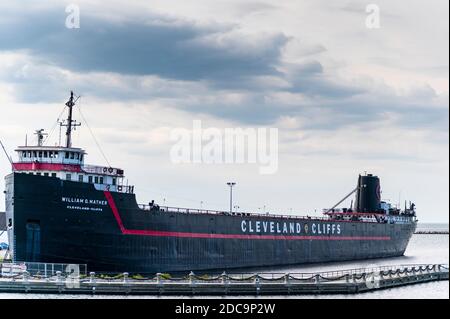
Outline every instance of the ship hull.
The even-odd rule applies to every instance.
[[[416,227],[416,222],[409,222],[392,224],[322,220],[318,219],[220,214],[209,214],[170,212],[159,210],[142,210],[137,205],[135,195],[97,190],[92,184],[64,181],[57,178],[15,173],[6,176],[6,215],[11,253],[14,261],[87,264],[89,271],[145,273],[209,270],[225,270],[235,268],[264,267],[402,256]]]

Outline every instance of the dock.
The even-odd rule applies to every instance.
[[[19,293],[112,295],[152,295],[159,296],[163,295],[174,296],[178,295],[199,296],[204,295],[221,296],[228,295],[233,296],[284,295],[323,294],[354,294],[396,287],[449,279],[448,264],[431,264],[388,266],[313,273],[265,273],[243,274],[197,275],[192,272],[187,275],[174,277],[168,274],[157,274],[153,276],[146,277],[124,273],[114,275],[110,274],[85,273],[84,265],[76,271],[77,265],[45,264],[45,269],[39,265],[40,270],[36,272],[36,267],[29,267],[27,271],[25,265],[3,264],[0,280],[0,292]],[[70,267],[70,271],[65,271],[66,267]]]
[[[416,234],[424,234],[441,235],[448,235],[449,233],[449,231],[447,230],[419,230],[413,233]]]

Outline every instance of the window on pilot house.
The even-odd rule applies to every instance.
[[[116,178],[113,178],[112,181],[112,185],[115,186],[116,184]]]
[[[47,177],[50,175],[48,174],[50,173],[46,172],[45,171],[44,176],[48,176]]]
[[[65,152],[65,159],[69,159],[69,152]]]
[[[51,175],[52,177],[56,177],[58,175],[56,173],[52,173]]]
[[[46,158],[48,157],[48,152],[46,151],[43,152],[43,157]]]
[[[91,183],[93,182],[93,176],[88,176],[88,182]]]
[[[83,182],[84,180],[84,176],[83,175],[79,175],[79,179],[78,177],[79,182]]]
[[[104,183],[104,178],[102,177],[99,178],[99,183],[102,184]]]
[[[38,155],[39,153],[38,157],[42,158],[43,153],[44,152],[40,151],[39,151]]]
[[[66,179],[67,181],[71,181],[72,177],[72,175],[70,174],[66,174]]]
[[[99,179],[98,176],[95,176],[94,179],[94,183],[97,184],[99,183]]]

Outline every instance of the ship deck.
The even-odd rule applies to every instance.
[[[218,216],[216,215],[229,216],[235,216],[255,218],[298,220],[319,221],[342,222],[347,222],[378,223],[384,223],[376,220],[376,217],[383,217],[387,215],[379,213],[363,213],[359,212],[327,214],[323,217],[319,216],[278,214],[268,213],[231,212],[227,211],[202,209],[175,207],[141,204],[137,206],[142,210],[147,211],[157,210],[168,213],[194,214],[209,215]],[[416,220],[411,216],[403,216],[406,222],[411,222]],[[333,216],[337,216],[334,219]]]

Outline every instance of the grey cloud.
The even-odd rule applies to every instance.
[[[337,82],[327,78],[324,73],[323,67],[318,61],[311,61],[306,63],[298,65],[289,65],[288,68],[287,77],[290,81],[291,87],[289,90],[290,92],[308,94],[306,95],[325,97],[331,97],[336,98],[350,96],[362,93],[366,90],[361,87]]]
[[[87,97],[87,104],[92,97],[110,101],[158,101],[161,105],[185,111],[188,117],[197,118],[206,115],[229,120],[244,125],[273,125],[282,117],[290,117],[298,119],[301,124],[300,129],[312,131],[319,130],[332,130],[348,126],[364,127],[368,129],[376,129],[388,123],[409,129],[425,129],[443,132],[448,131],[448,107],[444,106],[449,101],[437,97],[437,93],[428,86],[419,87],[403,96],[398,96],[388,87],[372,89],[366,87],[348,86],[350,90],[359,94],[338,94],[321,86],[319,79],[323,72],[323,67],[317,63],[309,63],[299,67],[291,76],[296,79],[300,78],[308,81],[300,81],[301,89],[285,88],[281,85],[278,89],[269,88],[264,82],[259,88],[253,79],[248,79],[247,88],[254,84],[254,89],[248,90],[208,86],[204,83],[167,80],[156,77],[122,76],[111,74],[76,75],[74,79],[68,77],[57,67],[37,67],[31,62],[27,68],[21,69],[16,66],[6,71],[7,74],[16,72],[16,77],[5,79],[11,83],[15,82],[15,91],[22,101],[29,102],[41,101],[64,102],[67,97],[67,92],[75,87],[76,93]],[[278,98],[278,93],[290,91],[292,101]],[[239,98],[230,98],[230,94],[237,94]],[[316,81],[316,88],[312,83],[311,77]],[[111,85],[109,78],[115,77]],[[293,84],[287,80],[288,86]],[[345,89],[348,85],[341,84]]]
[[[422,129],[438,132],[448,132],[449,126],[449,109],[440,103],[432,105],[428,89],[424,89],[420,95],[421,89],[407,96],[398,96],[388,91],[361,90],[361,94],[355,95],[341,96],[337,98],[319,97],[305,98],[303,102],[295,103],[285,103],[268,95],[252,93],[247,95],[237,104],[228,103],[219,96],[215,100],[205,99],[199,99],[179,104],[181,108],[191,112],[194,118],[198,114],[206,114],[227,119],[248,125],[272,125],[282,117],[291,117],[300,121],[299,129],[307,131],[327,130],[332,131],[344,127],[352,126],[367,130],[378,130],[387,125],[392,125],[409,130]]]
[[[83,13],[80,30],[68,30],[64,26],[66,14],[61,6],[60,10],[47,10],[36,12],[9,12],[5,19],[0,20],[0,51],[23,51],[32,59],[30,66],[36,68],[23,76],[15,69],[8,69],[2,79],[14,84],[17,98],[27,102],[46,101],[64,101],[70,88],[82,95],[90,95],[107,100],[144,101],[158,100],[163,105],[183,110],[195,116],[204,114],[227,119],[247,125],[269,125],[284,117],[299,118],[303,130],[330,130],[349,125],[376,126],[390,119],[397,125],[409,128],[425,128],[442,131],[448,130],[448,108],[440,102],[438,107],[426,105],[437,96],[429,87],[419,88],[407,96],[399,97],[387,87],[375,90],[365,85],[344,82],[329,75],[320,62],[315,60],[310,54],[319,53],[326,49],[319,45],[307,53],[308,61],[296,64],[288,64],[282,61],[281,50],[290,39],[281,33],[272,35],[242,36],[233,25],[201,25],[179,19],[150,15],[120,22],[107,20]],[[302,99],[297,103],[275,99],[276,93],[287,93]],[[244,97],[238,102],[228,102],[225,95],[238,92]],[[75,76],[66,75],[63,69],[71,71]]]
[[[246,14],[253,13],[257,13],[275,9],[279,8],[278,7],[272,4],[261,2],[242,2],[244,3],[240,3],[237,7],[241,14],[245,13]]]
[[[427,61],[427,64],[423,65],[417,65],[411,66],[405,65],[405,61],[400,58],[395,59],[391,58],[382,57],[376,56],[378,57],[372,57],[368,58],[368,61],[385,67],[409,71],[419,71],[423,74],[428,74],[432,76],[447,76],[448,78],[449,72],[449,65],[441,65],[443,64],[437,65],[432,62],[434,61]]]
[[[80,29],[68,29],[64,27],[66,14],[63,7],[58,10],[27,12],[15,12],[14,17],[0,21],[0,50],[24,50],[51,63],[76,72],[113,72],[134,75],[156,75],[166,78],[192,81],[197,80],[234,79],[243,76],[271,75],[278,74],[276,67],[280,57],[280,51],[289,39],[282,34],[275,34],[256,39],[249,36],[237,42],[226,35],[234,30],[232,26],[219,25],[199,26],[194,23],[155,15],[131,21],[114,22],[91,15],[82,11]],[[246,41],[258,44],[247,47]]]

